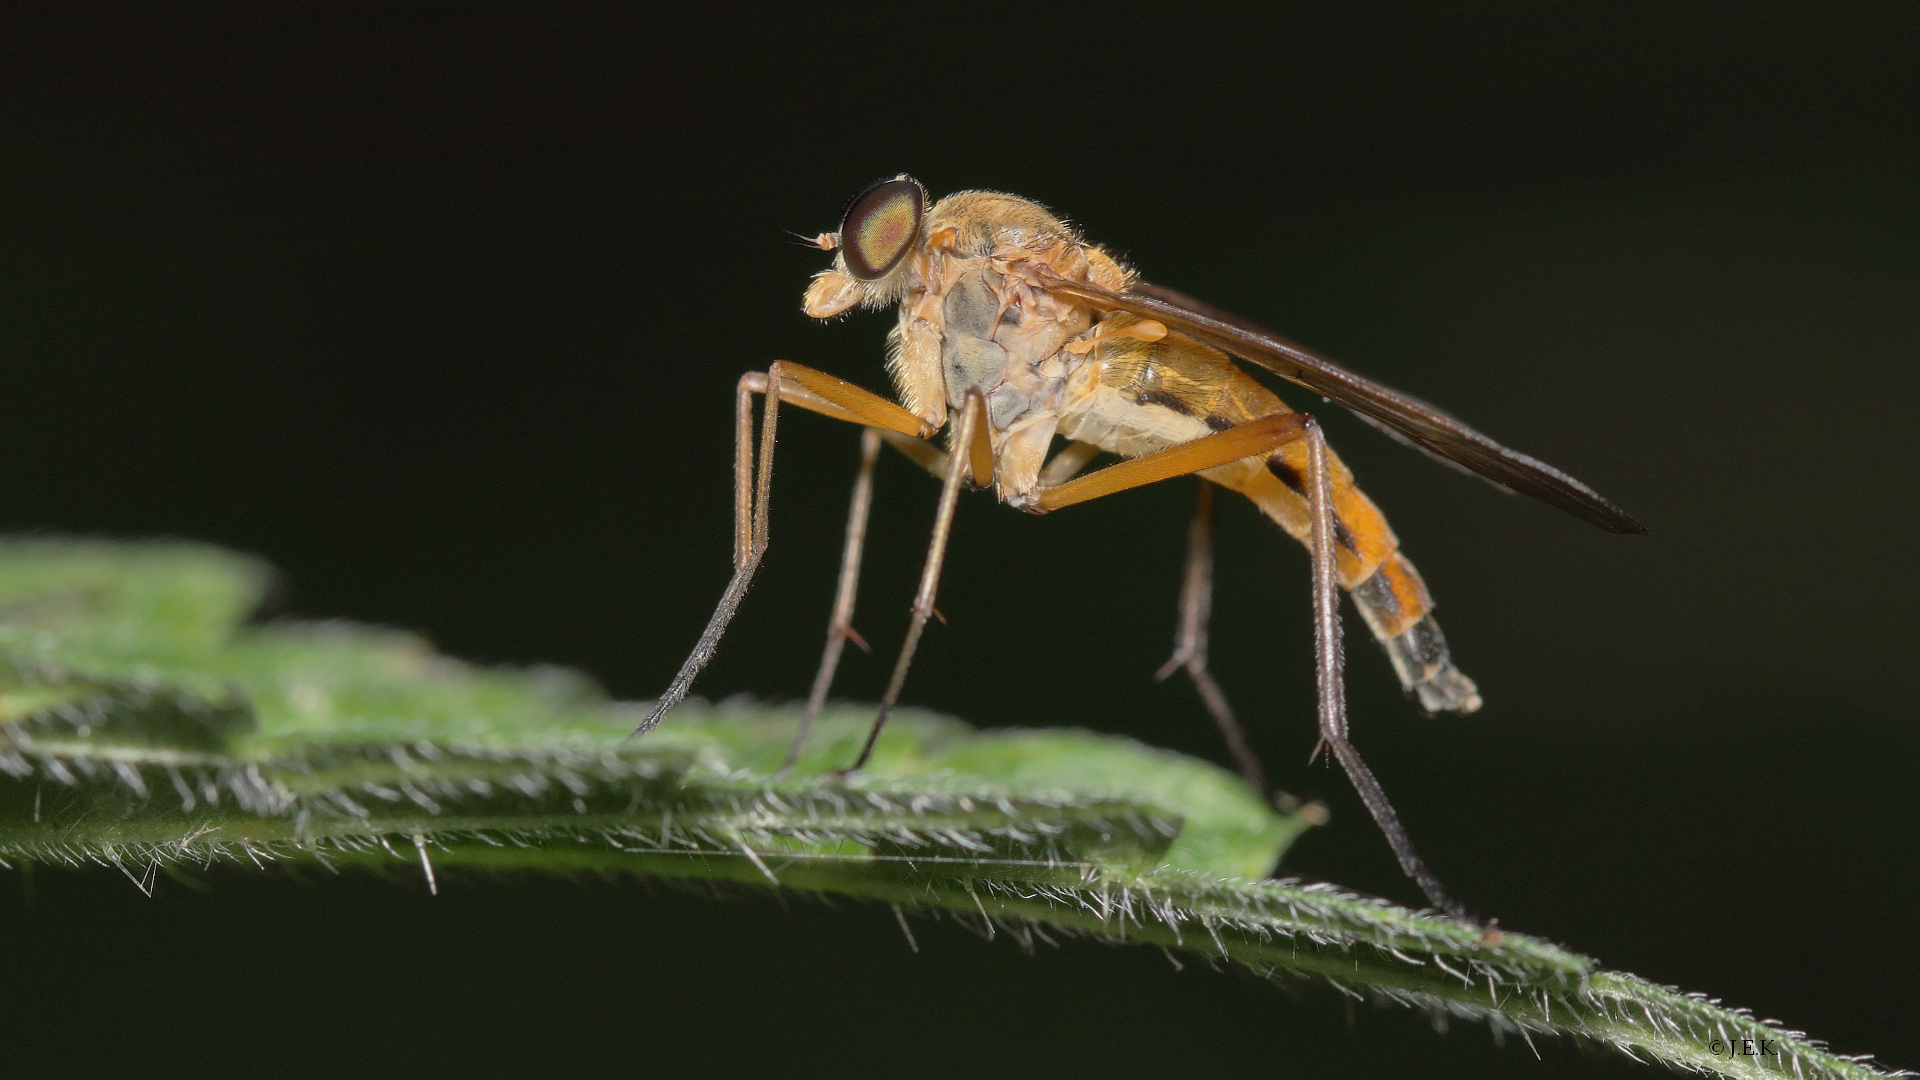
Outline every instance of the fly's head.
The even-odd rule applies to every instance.
[[[871,185],[849,202],[837,231],[821,234],[815,241],[823,250],[835,252],[833,266],[816,275],[803,300],[804,311],[813,318],[833,318],[856,306],[879,308],[896,301],[912,277],[911,258],[922,248],[928,197],[920,183],[903,174]]]

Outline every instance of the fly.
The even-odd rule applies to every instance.
[[[1293,409],[1236,364],[1249,362],[1347,409],[1429,454],[1617,533],[1644,533],[1634,518],[1573,477],[1497,443],[1437,409],[1369,379],[1238,316],[1148,282],[1035,202],[1006,194],[963,191],[932,204],[920,183],[904,175],[868,187],[849,204],[838,231],[817,238],[835,264],[815,276],[802,305],[809,316],[828,320],[858,307],[897,310],[887,356],[898,402],[788,360],[741,377],[736,396],[734,576],[693,652],[635,734],[650,731],[683,696],[713,654],[766,552],[778,406],[787,403],[864,427],[862,449],[826,648],[787,766],[794,763],[824,702],[851,624],[876,459],[884,441],[943,481],[933,535],[911,611],[910,626],[866,743],[845,774],[864,767],[899,697],[934,603],[960,488],[992,488],[1010,506],[1038,515],[1176,476],[1197,475],[1201,494],[1190,528],[1175,653],[1157,677],[1186,671],[1248,780],[1271,798],[1274,790],[1207,664],[1207,625],[1212,589],[1211,516],[1216,486],[1243,495],[1308,549],[1311,562],[1319,753],[1338,761],[1408,874],[1437,908],[1465,915],[1417,853],[1390,802],[1351,742],[1345,705],[1338,591],[1346,590],[1409,694],[1426,713],[1470,714],[1482,705],[1477,686],[1454,664],[1427,588],[1384,518],[1325,442],[1317,420]],[[765,397],[756,455],[752,398]],[[1082,475],[1101,452],[1124,460]],[[930,440],[944,427],[949,432],[945,449]]]

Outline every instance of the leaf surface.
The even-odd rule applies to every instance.
[[[1728,1076],[1870,1077],[1890,1075],[1737,1010],[1645,982],[1539,939],[1409,910],[1334,887],[1267,877],[1314,815],[1276,813],[1236,776],[1210,764],[1116,737],[1065,729],[979,731],[955,719],[910,711],[896,715],[867,770],[847,781],[827,775],[858,749],[871,709],[829,709],[798,769],[776,775],[798,714],[750,703],[686,703],[645,740],[627,739],[644,707],[609,701],[587,677],[559,668],[479,668],[439,655],[417,636],[344,623],[248,622],[270,579],[263,563],[202,545],[0,540],[0,860],[19,863],[115,866],[147,892],[175,864],[295,862],[416,872],[431,885],[448,872],[612,873],[852,897],[962,920],[1024,941],[1072,932],[1228,959],[1276,980],[1318,979],[1347,993],[1483,1021],[1512,1034],[1557,1033],[1603,1042],[1641,1058]]]

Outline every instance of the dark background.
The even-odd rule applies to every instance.
[[[1355,735],[1437,871],[1475,908],[1658,981],[1705,991],[1901,1066],[1920,1066],[1914,996],[1915,520],[1920,333],[1920,40],[1911,6],[1618,4],[1549,14],[1526,4],[1290,14],[1239,24],[1183,9],[1048,15],[1029,8],[810,10],[778,24],[745,10],[333,4],[311,10],[8,8],[0,46],[0,528],[194,537],[262,553],[287,573],[286,611],[414,627],[475,660],[577,664],[627,698],[657,694],[689,647],[728,574],[731,384],[782,356],[882,389],[883,316],[810,326],[797,298],[823,257],[789,237],[833,228],[845,199],[870,180],[907,169],[938,193],[989,186],[1046,201],[1162,281],[1271,324],[1589,481],[1649,523],[1649,537],[1619,538],[1440,468],[1339,414],[1332,435],[1437,592],[1443,624],[1489,704],[1471,720],[1419,719],[1371,645],[1352,651]],[[168,883],[149,901],[114,873],[40,874],[34,903],[1,880],[0,1032],[15,1070],[452,1075],[517,1071],[997,1074],[1650,1075],[1560,1043],[1494,1049],[1483,1027],[1434,1036],[1418,1015],[1350,1008],[1324,988],[1294,1000],[1248,976],[1082,942],[1032,958],[926,923],[913,956],[884,909],[716,902],[634,884],[456,881],[435,900],[410,881],[214,875],[205,894]],[[964,499],[941,608],[906,696],[981,724],[1081,724],[1224,760],[1191,691],[1148,680],[1170,645],[1188,482],[1034,519]],[[1289,856],[1293,872],[1416,900],[1339,774],[1303,766],[1313,738],[1304,556],[1241,504],[1223,518],[1215,664],[1282,784],[1330,800],[1336,817]],[[783,424],[774,552],[701,693],[799,697],[816,662],[856,443],[851,430],[800,415]],[[871,700],[902,632],[935,488],[891,458],[883,463],[860,625],[880,655],[849,658],[838,691]]]

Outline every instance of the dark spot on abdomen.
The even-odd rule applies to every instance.
[[[1169,392],[1157,390],[1141,390],[1136,395],[1136,404],[1144,406],[1149,405],[1162,406],[1182,415],[1191,415],[1193,411],[1185,402]]]
[[[1228,430],[1237,425],[1230,418],[1218,415],[1208,415],[1204,421],[1213,432],[1220,432]]]
[[[1336,514],[1333,518],[1333,531],[1336,542],[1353,554],[1357,556],[1358,552],[1357,540],[1348,527]]]
[[[1295,493],[1304,497],[1306,493],[1302,475],[1277,455],[1269,458],[1267,462],[1267,469],[1287,487]]]
[[[1351,590],[1351,594],[1357,604],[1371,611],[1377,620],[1387,622],[1397,619],[1401,614],[1403,609],[1387,575],[1377,568],[1375,572]]]
[[[1303,476],[1279,456],[1275,455],[1267,459],[1266,468],[1293,492],[1303,498],[1307,497]],[[1336,543],[1358,556],[1358,541],[1346,524],[1335,514],[1333,518],[1333,530]]]

